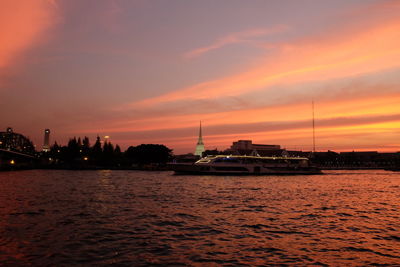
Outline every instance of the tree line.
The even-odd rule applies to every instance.
[[[114,146],[111,142],[107,141],[102,142],[98,135],[95,142],[92,146],[88,137],[84,137],[83,139],[74,137],[69,140],[67,145],[61,146],[56,142],[51,146],[50,151],[42,153],[43,163],[49,167],[82,168],[145,168],[151,166],[162,166],[172,159],[172,150],[163,145],[157,144],[143,144],[136,146],[130,146],[126,151],[122,152],[119,145]]]

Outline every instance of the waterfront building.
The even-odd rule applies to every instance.
[[[17,133],[15,133],[11,127],[8,127],[5,132],[0,131],[0,149],[11,151],[16,151],[16,152],[32,154],[35,152],[34,146],[32,142],[26,137],[21,134]]]
[[[231,147],[227,150],[226,149],[226,153],[237,155],[243,155],[264,156],[282,156],[285,150],[281,149],[280,145],[257,144],[252,144],[252,140],[239,140],[237,141],[232,143]]]
[[[50,150],[50,131],[49,129],[45,129],[44,134],[44,142],[42,151],[45,152],[49,152]]]
[[[204,146],[204,144],[202,138],[202,129],[201,120],[200,122],[199,135],[198,140],[195,151],[194,155],[202,157],[203,152],[205,151]]]
[[[231,149],[234,150],[258,150],[262,151],[263,150],[277,150],[281,149],[280,145],[274,145],[258,144],[254,144],[253,145],[252,140],[238,140],[237,142],[233,142],[232,146],[231,144]]]

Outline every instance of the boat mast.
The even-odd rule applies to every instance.
[[[312,100],[312,120],[313,136],[313,153],[315,153],[315,124],[314,109],[314,100]]]

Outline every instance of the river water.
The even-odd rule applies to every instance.
[[[291,265],[295,266],[314,265],[400,265],[400,173],[378,170],[358,171],[325,171],[325,175],[303,176],[249,176],[245,177],[201,176],[175,176],[170,172],[30,170],[32,171],[0,172],[0,264],[44,266],[93,265],[145,266],[149,265],[192,266]]]

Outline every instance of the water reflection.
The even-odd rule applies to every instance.
[[[222,177],[204,176],[174,176],[166,172],[100,171],[37,171],[0,172],[0,261],[7,265],[74,265],[102,264],[139,265],[159,264],[166,265],[233,265],[248,264],[252,265],[275,264],[306,265],[310,264],[351,265],[362,265],[395,264],[400,263],[398,222],[400,217],[398,199],[400,180],[399,174],[382,171],[333,171],[321,176]]]

